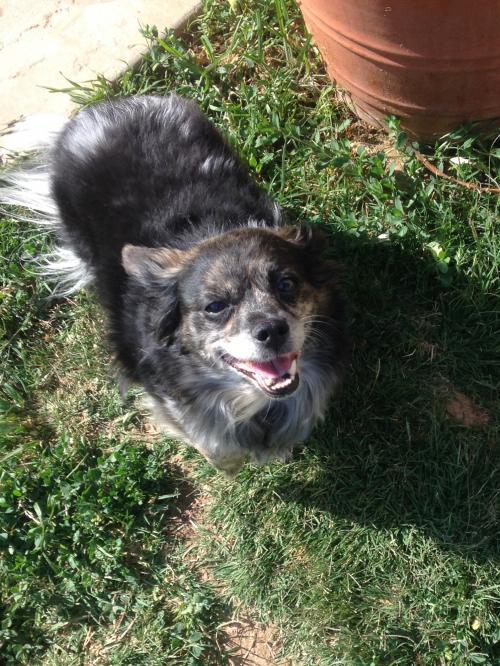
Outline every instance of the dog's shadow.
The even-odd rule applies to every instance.
[[[498,552],[498,530],[495,521],[495,466],[496,456],[492,417],[494,405],[494,310],[490,296],[482,291],[481,285],[454,275],[446,287],[431,256],[418,255],[411,246],[337,236],[333,243],[335,256],[345,265],[344,281],[351,305],[352,365],[342,392],[334,402],[325,423],[319,427],[298,460],[305,455],[309,472],[299,479],[280,474],[275,489],[282,499],[365,524],[376,524],[379,528],[411,525],[422,530],[443,547],[461,551],[464,555],[482,559]]]

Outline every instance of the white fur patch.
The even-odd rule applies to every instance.
[[[51,195],[50,186],[50,175],[48,166],[41,164],[25,170],[21,169],[4,175],[0,187],[0,203],[8,205],[17,206],[27,209],[28,214],[15,214],[16,218],[55,229],[59,228],[60,224],[57,207]]]
[[[273,201],[272,203],[273,209],[273,217],[274,221],[277,226],[281,225],[282,221],[283,221],[281,208],[280,207],[277,202]]]
[[[79,157],[89,157],[104,141],[107,134],[107,130],[113,125],[107,118],[99,118],[98,123],[90,112],[86,114],[82,114],[76,118],[75,123],[78,123],[78,129],[69,133],[65,140],[65,148]]]
[[[29,151],[38,150],[49,147],[53,142],[55,138],[62,130],[68,121],[65,116],[53,114],[34,114],[8,127],[1,131],[0,145],[2,152],[11,153],[25,152]]]
[[[89,285],[93,281],[94,277],[93,272],[90,267],[77,256],[69,247],[57,246],[51,252],[32,259],[37,274],[48,279],[56,285],[51,293],[55,296],[67,296],[72,294]]]
[[[25,221],[56,233],[60,232],[62,227],[57,206],[51,194],[50,177],[50,168],[47,160],[32,164],[28,168],[22,169],[3,175],[0,187],[0,204],[24,208],[24,212],[13,212],[2,209],[4,213],[21,221]],[[56,245],[52,251],[46,254],[32,258],[36,273],[55,283],[53,295],[65,296],[77,291],[91,282],[93,278],[92,271],[70,248]],[[12,134],[22,135],[26,140],[24,144],[32,149],[48,149],[68,119],[59,116],[42,118],[34,116],[17,124],[11,129]]]
[[[231,158],[216,156],[218,157],[209,156],[201,163],[200,167],[200,171],[204,174],[208,175],[228,169],[232,169],[234,166],[234,160]]]

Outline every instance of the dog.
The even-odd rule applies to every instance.
[[[111,346],[124,378],[143,387],[153,405],[156,420],[166,433],[196,448],[213,466],[233,476],[247,460],[262,464],[273,458],[288,460],[295,445],[306,441],[316,423],[323,418],[330,398],[345,374],[349,349],[344,302],[336,264],[324,258],[325,238],[315,226],[285,224],[280,207],[256,184],[222,135],[193,102],[172,93],[166,97],[138,96],[100,103],[85,109],[63,124],[42,162],[8,175],[0,196],[5,203],[25,206],[38,213],[38,220],[54,228],[58,239],[53,252],[45,261],[45,273],[58,280],[60,294],[66,295],[92,282],[107,316]]]

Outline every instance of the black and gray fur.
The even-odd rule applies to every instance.
[[[263,462],[273,457],[288,458],[294,445],[305,440],[324,413],[329,399],[344,374],[348,349],[344,320],[344,302],[339,290],[335,266],[321,257],[324,247],[323,239],[307,227],[285,227],[279,207],[254,183],[225,140],[194,103],[173,94],[166,97],[136,97],[94,105],[63,125],[47,160],[30,169],[12,174],[0,194],[2,201],[25,206],[40,213],[38,220],[56,230],[60,241],[52,255],[41,260],[46,272],[58,279],[59,293],[65,294],[93,282],[107,315],[112,348],[127,379],[143,386],[152,401],[158,422],[171,434],[196,447],[213,465],[232,474],[247,460]],[[267,367],[279,358],[296,359],[297,376],[267,380],[242,371],[243,362]]]

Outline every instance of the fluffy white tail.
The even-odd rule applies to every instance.
[[[66,117],[49,115],[35,115],[20,121],[6,131],[0,139],[0,143],[8,148],[8,152],[16,151],[31,152],[36,151],[36,156],[28,165],[1,174],[0,191],[0,204],[21,207],[24,212],[2,210],[1,212],[17,219],[37,225],[55,233],[57,237],[53,248],[50,252],[33,258],[37,273],[54,283],[53,296],[66,296],[79,290],[91,282],[93,278],[92,271],[72,250],[63,240],[62,225],[57,206],[51,192],[50,171],[50,149],[58,135],[68,121]]]

